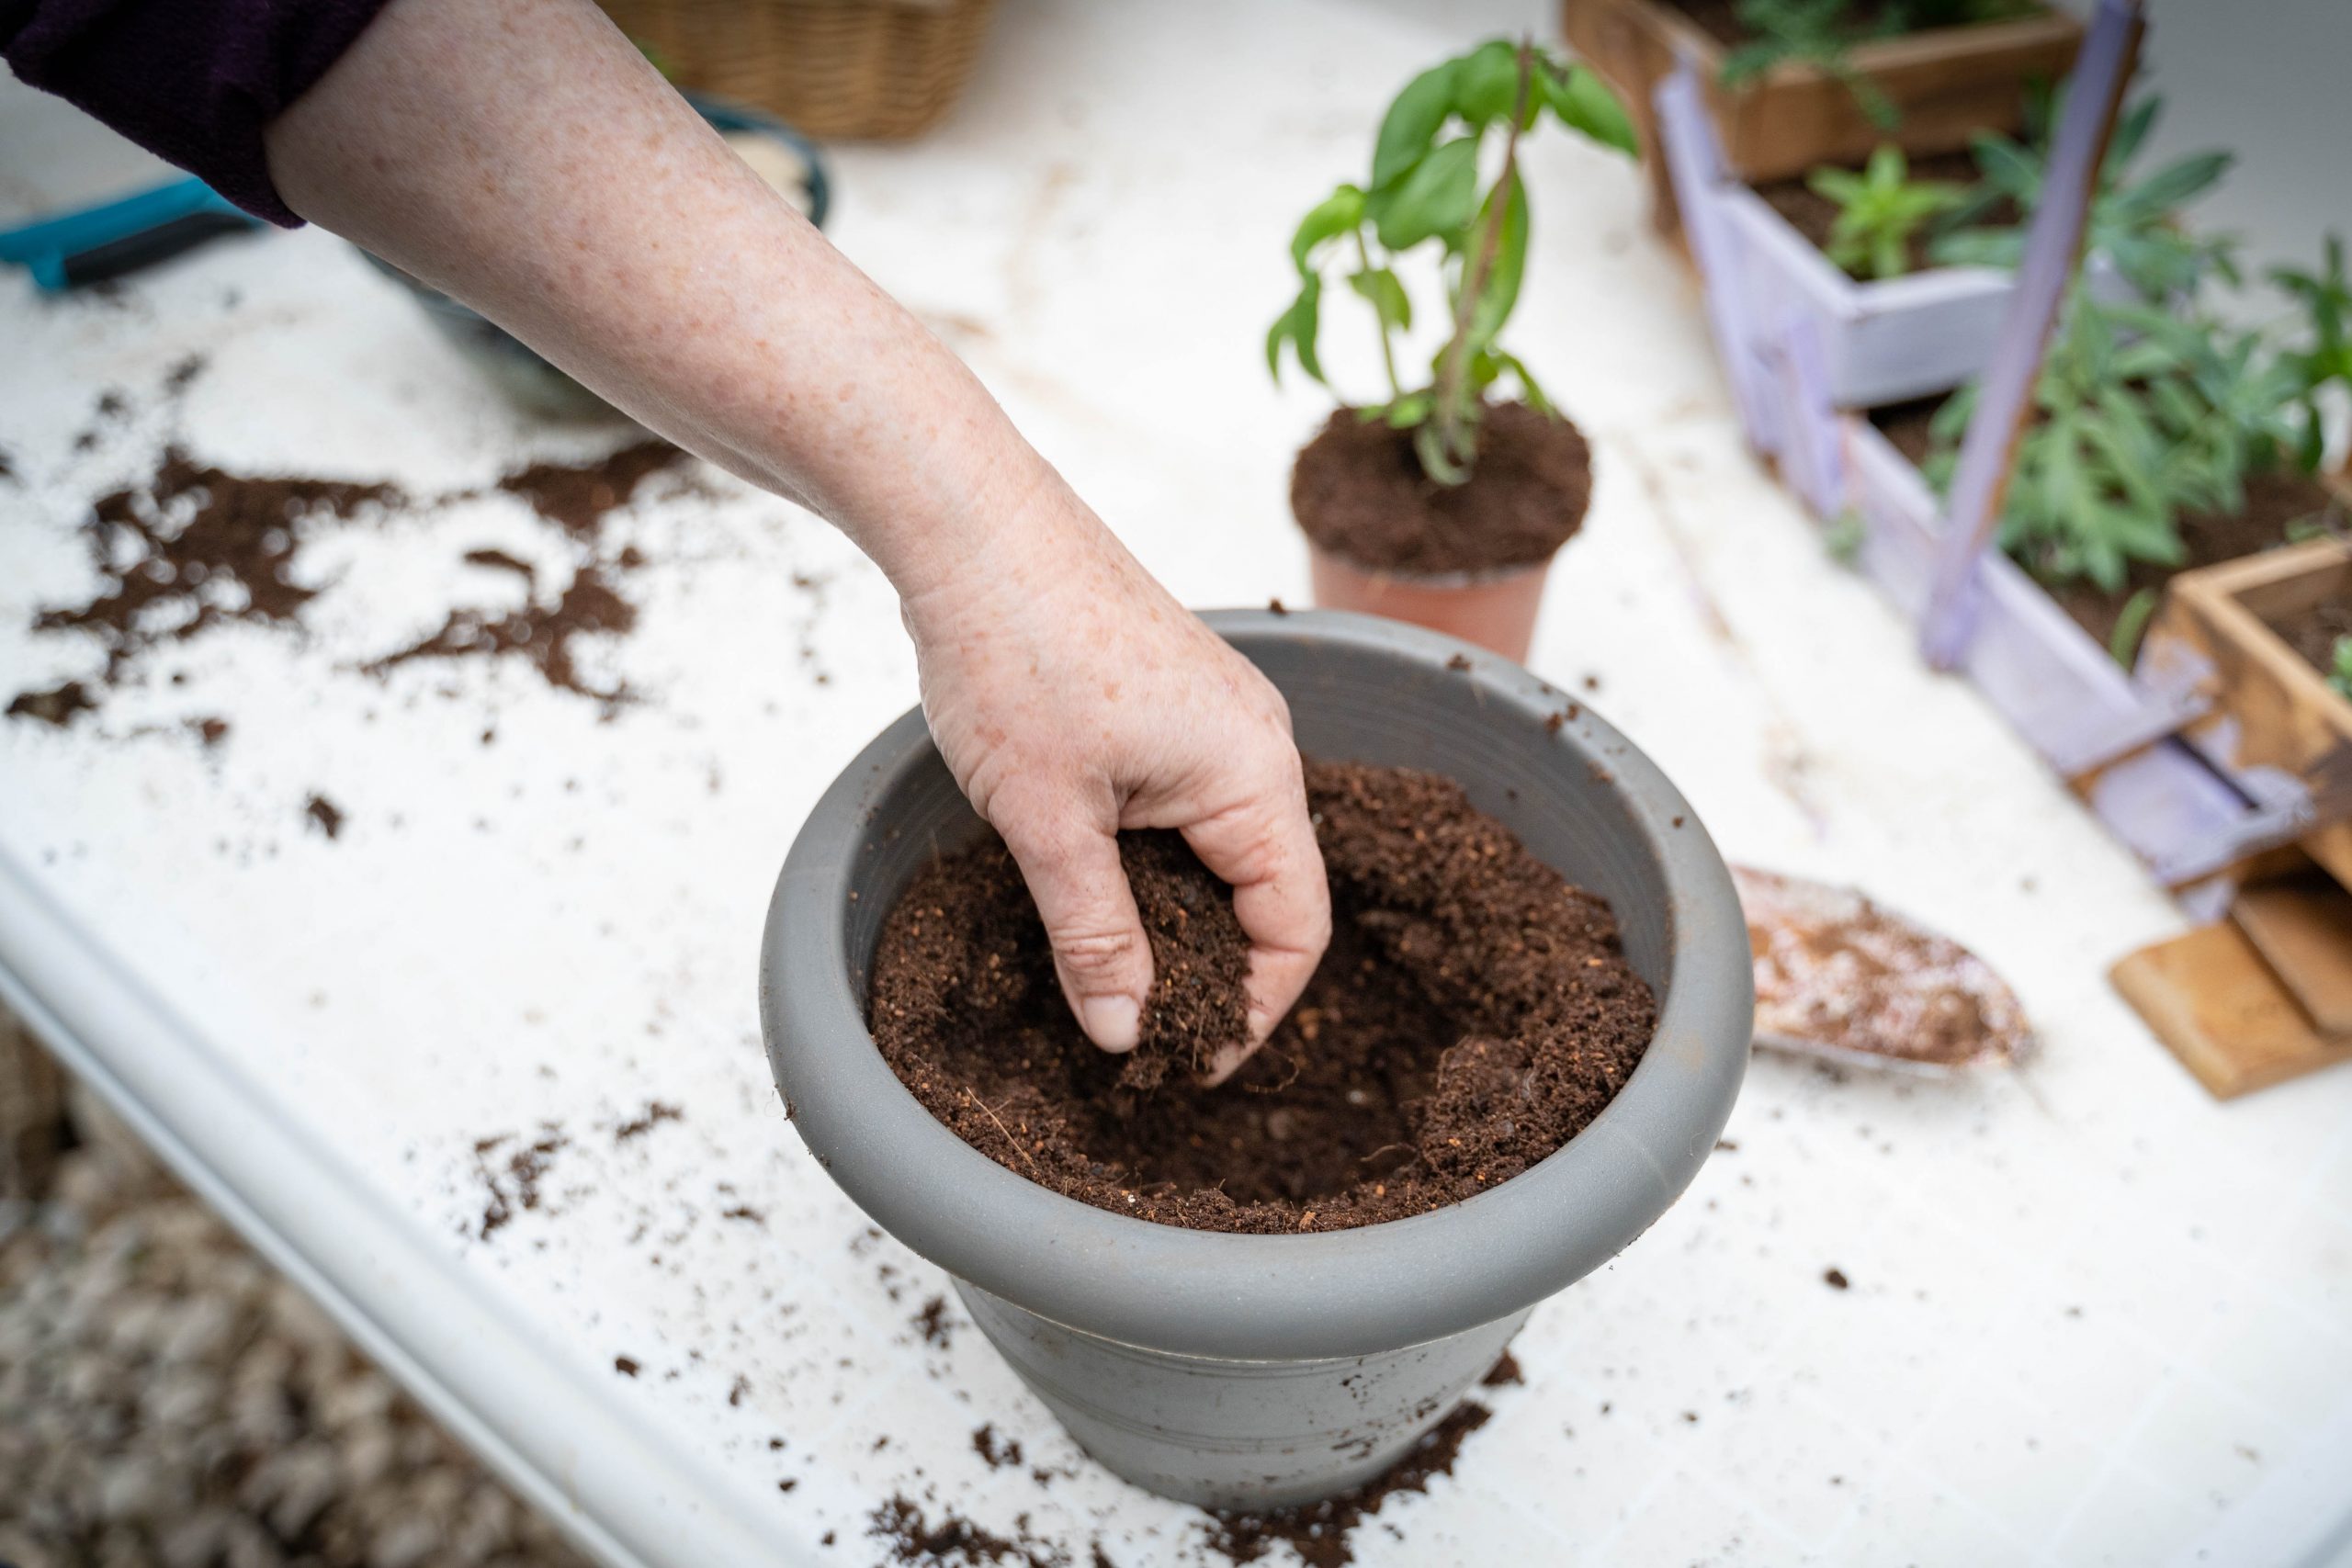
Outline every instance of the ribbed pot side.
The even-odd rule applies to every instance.
[[[1589,711],[1517,666],[1423,629],[1361,615],[1224,611],[1207,618],[1284,692],[1302,749],[1313,754],[1447,773],[1548,863],[1612,902],[1631,962],[1661,998],[1657,1035],[1624,1089],[1584,1132],[1539,1166],[1465,1202],[1401,1221],[1341,1232],[1267,1237],[1188,1231],[1115,1215],[1054,1193],[978,1155],[930,1116],[888,1070],[863,1025],[867,976],[884,916],[920,867],[981,831],[930,742],[919,712],[903,716],[851,764],[813,811],[791,851],[771,907],[762,963],[762,1013],[769,1055],[788,1111],[812,1155],[876,1223],[948,1272],[982,1331],[1088,1451],[1117,1473],[1162,1495],[1205,1506],[1258,1507],[1313,1500],[1368,1479],[1405,1452],[1492,1363],[1534,1304],[1612,1257],[1665,1211],[1698,1170],[1727,1117],[1747,1061],[1752,1007],[1748,940],[1726,869],[1690,807],[1658,770]]]

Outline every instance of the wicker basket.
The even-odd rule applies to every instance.
[[[769,111],[808,135],[824,139],[896,139],[914,136],[936,122],[952,105],[972,71],[994,0],[598,0],[615,22],[654,58],[679,86],[707,92]]]

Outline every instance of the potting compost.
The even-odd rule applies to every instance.
[[[1469,1198],[1552,1155],[1604,1108],[1638,1065],[1655,1027],[1655,997],[1624,959],[1610,907],[1529,854],[1506,827],[1475,809],[1453,781],[1414,770],[1310,761],[1306,789],[1330,883],[1336,928],[1329,953],[1290,1018],[1226,1086],[1202,1088],[1196,1070],[1243,1031],[1247,944],[1226,889],[1171,832],[1123,834],[1122,850],[1152,947],[1155,977],[1136,1053],[1105,1055],[1081,1034],[1058,987],[1045,931],[1010,853],[994,838],[941,859],[916,879],[888,919],[876,957],[868,1021],[884,1058],[930,1111],[965,1141],[1012,1170],[1094,1206],[1185,1228],[1256,1233],[1337,1230],[1404,1217]]]
[[[1448,486],[1429,479],[1415,453],[1412,434],[1351,408],[1340,408],[1298,456],[1292,479],[1291,504],[1301,527],[1317,545],[1370,570],[1425,575],[1494,571],[1545,562],[1578,530],[1589,503],[1592,479],[1589,444],[1572,423],[1518,402],[1488,404],[1481,418],[1477,467],[1468,482]]]

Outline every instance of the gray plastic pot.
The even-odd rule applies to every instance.
[[[771,907],[761,967],[766,1047],[789,1114],[814,1156],[876,1223],[949,1273],[981,1329],[1090,1454],[1153,1492],[1204,1506],[1257,1507],[1312,1501],[1368,1479],[1401,1455],[1494,1360],[1534,1304],[1611,1258],[1658,1217],[1693,1178],[1729,1114],[1747,1058],[1753,995],[1747,931],[1726,868],[1688,805],[1656,767],[1586,709],[1554,734],[1545,725],[1569,700],[1521,668],[1439,635],[1373,617],[1320,613],[1223,612],[1206,618],[1283,690],[1308,754],[1423,768],[1451,775],[1541,857],[1613,904],[1631,961],[1663,1001],[1656,1040],[1619,1097],[1577,1139],[1531,1170],[1463,1203],[1409,1219],[1336,1233],[1276,1237],[1192,1232],[1125,1217],[1055,1194],[977,1153],[933,1119],[885,1066],[863,1022],[868,965],[887,911],[934,850],[956,848],[981,830],[912,711],[876,739],[821,798],[791,850]]]

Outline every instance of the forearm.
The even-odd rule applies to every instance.
[[[1027,536],[1089,533],[1091,519],[960,362],[736,158],[599,12],[582,0],[395,0],[326,76],[268,129],[270,171],[289,207],[477,308],[649,426],[750,480],[799,500],[840,525],[914,603],[956,575],[1005,520],[1019,514]]]

